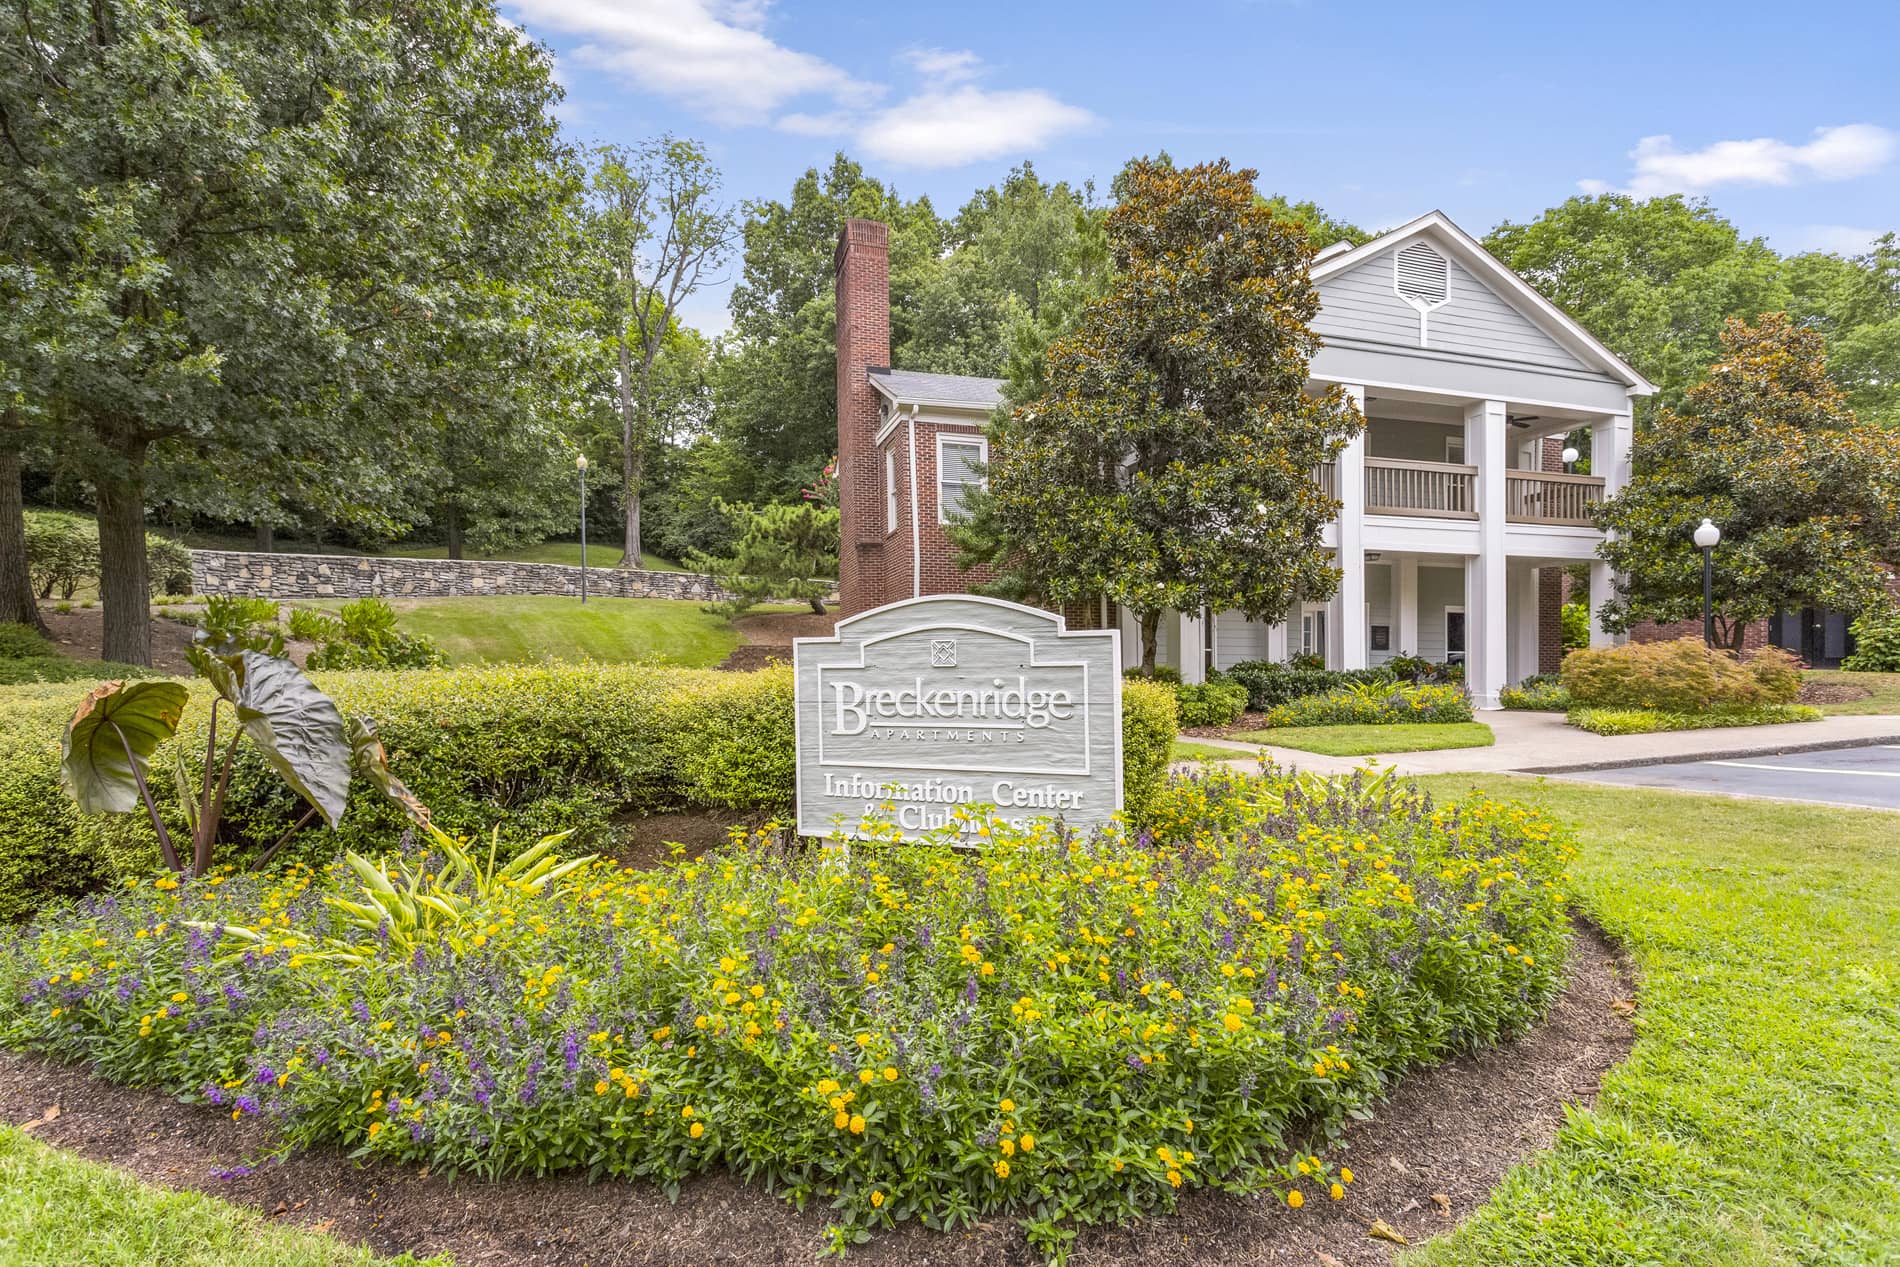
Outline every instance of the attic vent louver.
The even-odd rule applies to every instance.
[[[1449,300],[1449,265],[1445,257],[1427,243],[1413,242],[1394,254],[1394,282],[1396,293],[1420,314],[1420,345],[1425,347],[1427,340],[1427,314]]]

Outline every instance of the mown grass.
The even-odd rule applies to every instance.
[[[719,664],[739,642],[739,636],[719,617],[705,612],[697,602],[661,599],[590,598],[584,606],[576,598],[502,596],[418,600],[391,599],[401,630],[433,639],[454,665],[586,658],[610,662],[662,661],[687,667],[709,667]]]
[[[1213,761],[1247,759],[1253,754],[1239,749],[1195,742],[1188,740],[1178,739],[1173,742],[1170,760],[1175,761]]]
[[[1491,746],[1496,739],[1488,725],[1478,722],[1335,725],[1282,727],[1232,734],[1231,739],[1334,756],[1349,756]]]
[[[1443,796],[1477,789],[1535,802],[1577,825],[1584,848],[1571,869],[1580,903],[1635,959],[1640,971],[1637,1043],[1629,1059],[1606,1075],[1597,1105],[1571,1113],[1552,1150],[1516,1168],[1472,1220],[1404,1260],[1408,1267],[1684,1264],[1729,1267],[1774,1264],[1882,1265],[1900,1263],[1900,850],[1900,815],[1622,788],[1602,789],[1505,776],[1445,775],[1422,781]]]
[[[270,1225],[256,1213],[202,1194],[149,1187],[125,1172],[53,1149],[10,1127],[0,1125],[0,1262],[10,1267],[174,1267],[368,1267],[379,1263],[416,1265],[412,1256],[387,1261],[317,1233]],[[438,1267],[450,1267],[448,1258],[427,1260]]]
[[[1847,715],[1900,714],[1900,673],[1851,672],[1836,670],[1811,670],[1803,674],[1804,682],[1861,687],[1871,693],[1867,697],[1855,700],[1817,705],[1825,715]]]

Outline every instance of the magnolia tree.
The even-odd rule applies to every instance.
[[[1183,170],[1143,159],[1124,171],[1105,229],[1115,274],[1105,296],[1085,308],[1072,332],[1049,346],[1043,392],[996,422],[978,531],[998,544],[990,557],[1033,594],[1058,605],[1106,596],[1136,615],[1143,670],[1153,671],[1160,618],[1167,610],[1238,610],[1257,620],[1279,621],[1298,599],[1327,599],[1340,575],[1320,539],[1338,507],[1311,478],[1365,423],[1339,388],[1308,394],[1308,366],[1319,342],[1308,327],[1319,301],[1307,273],[1312,249],[1299,222],[1278,217],[1255,193],[1253,171],[1233,171],[1224,160]]]
[[[1828,374],[1822,338],[1773,313],[1752,326],[1731,319],[1721,335],[1725,354],[1676,409],[1662,409],[1653,427],[1636,437],[1629,486],[1598,508],[1598,523],[1615,534],[1599,552],[1624,579],[1599,614],[1608,628],[1622,629],[1639,620],[1674,622],[1699,618],[1703,600],[1702,558],[1692,534],[1704,516],[1714,520],[1723,535],[1712,556],[1717,638],[1738,650],[1748,623],[1808,605],[1859,611],[1883,600],[1888,573],[1900,555],[1900,433],[1857,422]]]

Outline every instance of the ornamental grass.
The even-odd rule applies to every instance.
[[[702,858],[638,872],[597,860],[534,892],[502,878],[451,920],[366,933],[334,899],[360,906],[366,877],[346,866],[133,881],[117,892],[51,908],[0,943],[0,1033],[8,1044],[96,1065],[102,1076],[269,1119],[286,1147],[338,1146],[349,1154],[485,1175],[563,1171],[652,1182],[671,1194],[686,1177],[718,1166],[831,1212],[834,1250],[907,1218],[946,1228],[998,1213],[1018,1218],[1036,1247],[1060,1257],[1078,1226],[1170,1210],[1182,1189],[1272,1190],[1292,1205],[1339,1195],[1351,1175],[1326,1161],[1327,1139],[1407,1066],[1520,1029],[1538,1017],[1562,980],[1567,938],[1564,837],[1532,810],[1479,797],[1441,804],[1393,778],[1323,780],[1218,772],[1170,781],[1156,800],[1152,832],[1073,835],[1052,824],[975,823],[980,850],[898,842],[874,819],[851,842],[792,848],[763,832]],[[385,869],[404,877],[442,866],[412,842]]]

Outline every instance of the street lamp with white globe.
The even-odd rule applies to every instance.
[[[585,455],[578,455],[576,461],[580,484],[580,564],[581,568],[580,589],[580,600],[583,605],[587,599],[587,549],[586,526],[586,476],[588,461]]]
[[[1573,467],[1580,457],[1579,450],[1573,445],[1564,447],[1561,453],[1561,460],[1566,474],[1574,473]]]
[[[1720,530],[1709,517],[1704,517],[1693,533],[1694,544],[1703,552],[1703,610],[1705,643],[1711,648],[1715,646],[1714,622],[1712,600],[1712,551],[1721,539]]]

